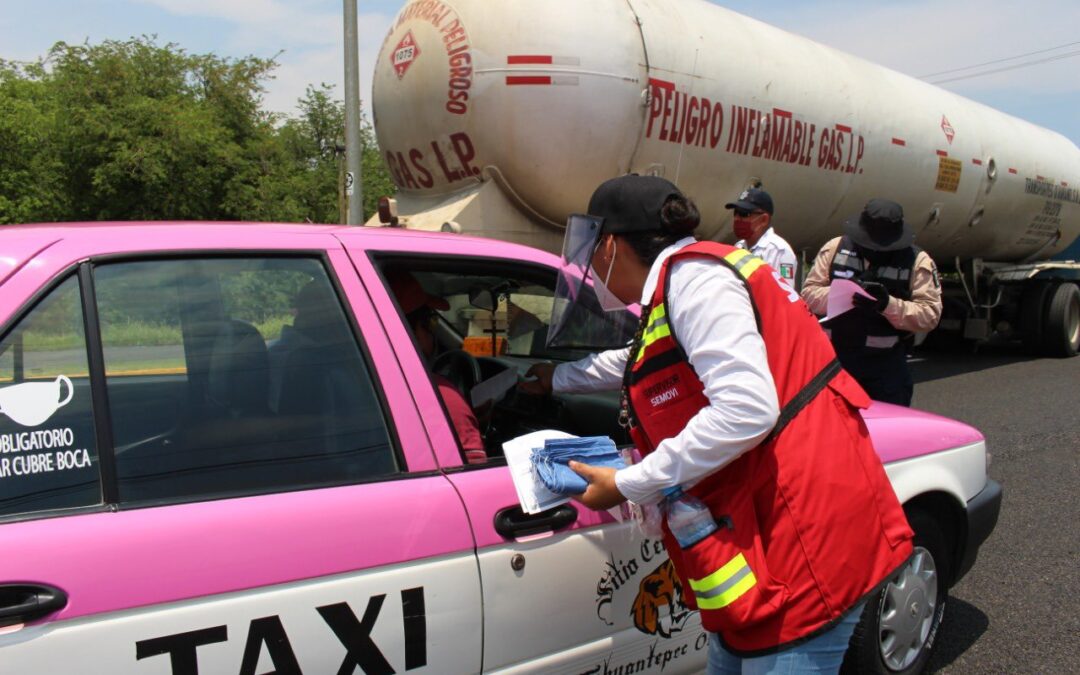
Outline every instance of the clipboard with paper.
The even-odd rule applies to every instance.
[[[857,295],[872,299],[873,297],[854,281],[843,279],[836,279],[830,283],[827,301],[827,311],[826,316],[820,319],[820,323],[824,324],[836,318],[849,312],[855,308],[854,297]]]

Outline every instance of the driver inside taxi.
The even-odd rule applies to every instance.
[[[391,292],[395,296],[425,360],[430,363],[436,349],[436,341],[434,331],[438,321],[437,311],[449,310],[449,303],[444,299],[427,293],[413,275],[404,271],[396,270],[387,274]],[[466,462],[470,464],[484,463],[487,458],[476,415],[456,385],[442,374],[434,373],[433,377],[439,394],[452,422],[454,430],[465,455]]]

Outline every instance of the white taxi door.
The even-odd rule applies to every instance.
[[[689,611],[683,602],[683,591],[660,541],[643,538],[631,521],[622,520],[621,511],[595,513],[575,501],[534,517],[522,514],[507,466],[468,469],[450,477],[464,500],[476,535],[484,601],[484,672],[607,673],[696,673],[704,668],[707,651],[698,613]]]

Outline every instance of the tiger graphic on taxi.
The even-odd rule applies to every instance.
[[[682,584],[671,562],[667,559],[662,540],[644,539],[636,555],[627,560],[616,560],[613,555],[605,562],[604,571],[597,583],[597,617],[607,625],[613,625],[610,614],[616,604],[615,597],[619,591],[637,589],[630,607],[634,625],[641,633],[668,639],[682,631],[693,612],[684,602]],[[641,577],[637,584],[633,583],[641,572],[647,570],[659,560],[659,565]]]

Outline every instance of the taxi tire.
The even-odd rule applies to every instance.
[[[880,646],[880,610],[887,589],[883,589],[868,599],[861,618],[854,631],[840,672],[845,675],[863,674],[884,675],[913,675],[923,672],[933,653],[947,602],[951,571],[949,563],[948,548],[941,528],[933,517],[923,511],[912,510],[907,513],[909,522],[915,534],[913,543],[916,549],[922,548],[930,555],[937,572],[937,603],[926,642],[921,645],[919,655],[905,668],[899,671],[889,667],[882,656]]]

